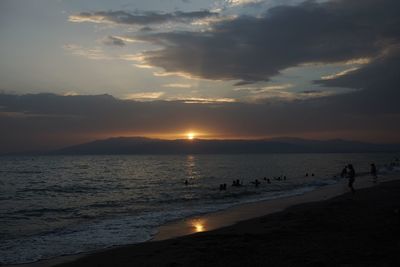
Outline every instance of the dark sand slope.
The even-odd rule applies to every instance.
[[[348,194],[326,201],[300,205],[288,209],[282,212],[239,223],[235,225],[217,230],[169,240],[143,243],[109,250],[89,255],[74,262],[63,264],[58,266],[383,266],[400,266],[400,217],[399,213],[400,205],[400,181],[394,181],[370,188],[357,191],[355,196]]]

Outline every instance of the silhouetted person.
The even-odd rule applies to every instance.
[[[347,176],[347,166],[345,166],[342,171],[341,173],[341,177],[344,178]]]
[[[188,180],[185,180],[185,185],[188,185]]]
[[[262,178],[265,180],[263,181],[267,181],[267,178],[266,177]]]
[[[313,178],[315,176],[313,172],[311,175]]]
[[[271,184],[271,181],[268,177],[267,179],[267,183],[270,184]]]
[[[305,176],[308,177],[309,175],[310,174],[306,173]]]
[[[354,168],[352,164],[349,164],[348,167],[348,178],[349,180],[348,185],[351,190],[351,191],[354,195],[355,191],[355,190],[353,186],[355,179],[355,172]]]
[[[377,177],[378,179],[377,174],[377,169],[374,163],[371,163],[371,171],[370,171],[373,178],[373,182],[376,183],[377,183]]]
[[[260,183],[257,178],[254,182],[252,182],[257,188],[260,184]]]
[[[283,179],[286,180],[287,178],[288,177],[284,176]]]
[[[237,180],[233,180],[232,186],[238,187],[241,186],[240,180],[238,178]]]

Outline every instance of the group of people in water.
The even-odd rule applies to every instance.
[[[241,179],[237,179],[232,181],[232,187],[240,187],[244,185],[243,181],[239,180]],[[283,181],[287,180],[287,177],[285,176],[276,176],[278,177],[273,177],[273,180],[280,181],[285,180]],[[250,182],[250,184],[254,185],[256,187],[260,186],[261,184],[260,180],[256,179],[255,180]],[[219,189],[220,191],[224,191],[227,190],[227,184],[223,183],[225,184],[220,184]],[[266,177],[263,178],[263,179],[267,184],[271,184],[271,179]],[[186,185],[186,182],[185,183]]]
[[[232,181],[232,187],[240,187],[244,185],[242,180],[241,182],[240,178]],[[225,183],[219,185],[219,189],[220,191],[224,191],[227,190],[227,184]],[[273,179],[279,181],[285,180],[288,178],[285,176],[279,176],[277,177],[273,177]],[[262,183],[257,179],[253,180],[255,181],[249,182],[254,185],[257,187]],[[263,178],[263,180],[268,183],[266,184],[271,184],[271,179],[266,177]],[[186,179],[184,183],[186,186],[189,185],[189,181]]]
[[[342,170],[340,177],[348,179],[348,186],[353,194],[356,192],[353,186],[355,181],[356,173],[354,168],[352,164],[347,164]],[[370,163],[370,174],[372,177],[375,184],[378,180],[378,172],[375,163]],[[243,182],[238,179],[232,181],[232,187],[240,187],[244,185]],[[278,181],[283,181],[287,180],[287,176],[277,176],[272,179]],[[390,167],[400,166],[400,160],[396,157],[395,162],[390,163]],[[219,191],[227,191],[227,185],[228,184],[224,183],[219,185]],[[262,183],[257,179],[249,183],[257,187]],[[271,184],[271,179],[266,177],[262,178],[267,184]],[[313,173],[305,173],[305,177],[313,176],[314,178],[315,174]],[[185,179],[185,185],[189,185],[189,181]]]
[[[232,181],[232,187],[240,187],[244,185],[242,180],[241,182],[240,179],[237,179]],[[253,186],[258,187],[261,183],[258,179],[254,179],[256,180],[250,182],[250,184],[255,185]],[[285,176],[279,176],[277,177],[273,177],[273,179],[278,181],[285,180],[288,178]],[[227,189],[227,185],[225,183],[220,185],[219,187],[220,191],[224,191]],[[268,183],[266,184],[271,184],[271,179],[266,177],[263,178],[263,180]]]

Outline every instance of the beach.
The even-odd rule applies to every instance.
[[[0,0],[0,27],[2,35],[0,51],[0,267],[151,266],[400,266],[400,75],[400,0],[218,0],[196,1],[189,0],[33,1]]]
[[[356,194],[347,193],[327,200],[297,205],[276,213],[240,222],[236,224],[210,231],[203,232],[181,237],[114,248],[84,256],[74,261],[64,263],[56,266],[227,266],[371,266],[398,266],[400,259],[398,252],[400,248],[400,201],[400,181],[391,181],[375,186],[357,190]]]
[[[400,266],[400,89],[400,0],[218,0],[196,1],[189,0],[33,1],[0,0],[0,27],[2,35],[0,51],[0,267],[151,266]]]

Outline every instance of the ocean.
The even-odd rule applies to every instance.
[[[113,246],[143,242],[152,238],[159,226],[168,222],[199,214],[222,210],[235,205],[302,194],[339,181],[341,171],[346,164],[352,163],[360,179],[368,179],[370,163],[374,162],[382,174],[391,170],[387,165],[399,158],[400,154],[281,154],[249,155],[160,155],[67,156],[0,157],[0,264],[12,264],[25,263],[59,256],[91,251]],[[240,187],[231,187],[232,180],[240,179],[244,184]],[[227,190],[220,191],[218,186],[223,183],[227,183]],[[256,178],[262,183],[257,187],[252,183]],[[271,178],[271,185],[264,181],[264,177]],[[273,178],[286,176],[287,180]]]

